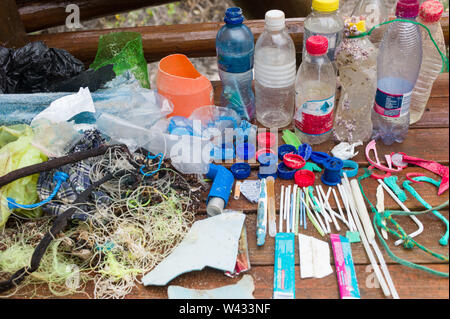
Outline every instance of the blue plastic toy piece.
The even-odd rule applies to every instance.
[[[69,178],[69,174],[59,171],[55,172],[55,173],[53,177],[53,181],[57,183],[52,193],[44,200],[38,203],[33,204],[29,205],[23,205],[16,203],[14,199],[12,198],[7,198],[8,203],[8,207],[10,210],[17,209],[33,209],[44,205],[51,201],[56,195],[58,192],[63,182],[64,182]]]
[[[330,155],[324,152],[320,152],[315,151],[311,152],[310,159],[311,160],[317,164],[322,165],[323,165],[323,163],[331,157]]]
[[[310,159],[312,152],[312,148],[309,144],[303,143],[298,147],[297,154],[303,157],[304,160],[306,161]],[[319,153],[318,151],[317,153]]]
[[[236,179],[244,179],[248,178],[251,172],[251,168],[249,164],[247,163],[236,163],[231,166],[231,171]]]
[[[281,161],[278,165],[277,174],[279,178],[286,180],[290,180],[294,178],[295,173],[297,170],[289,168],[282,162]]]
[[[278,147],[278,157],[281,161],[283,160],[283,156],[288,153],[296,153],[297,151],[295,147],[295,146],[288,144],[283,144]]]
[[[357,162],[350,160],[344,160],[343,163],[343,168],[341,172],[341,177],[343,177],[343,173],[345,172],[346,176],[349,178],[355,177],[358,173],[359,166]],[[344,168],[352,168],[349,170],[344,170]]]
[[[343,161],[338,158],[332,157],[330,157],[330,158],[324,161],[322,165],[324,166],[324,172],[321,178],[322,182],[325,184],[329,186],[334,186],[340,183],[341,181],[341,171],[343,167]]]
[[[231,192],[232,186],[234,182],[234,177],[232,173],[227,169],[224,166],[212,164],[209,165],[209,170],[205,177],[208,179],[212,179],[213,183],[207,198],[207,204],[209,199],[213,197],[218,197],[223,199],[225,203],[225,207],[227,205]]]

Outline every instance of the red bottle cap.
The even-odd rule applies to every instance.
[[[396,7],[396,17],[401,18],[414,18],[418,16],[419,10],[419,0],[399,0]]]
[[[288,153],[283,156],[283,161],[286,166],[292,169],[299,169],[305,166],[306,163],[302,156],[292,153]]]
[[[306,170],[299,170],[295,173],[294,178],[296,184],[300,187],[306,187],[314,185],[315,178],[315,174],[312,171],[308,170],[304,169]]]
[[[315,56],[323,55],[327,53],[328,45],[328,40],[326,37],[318,35],[319,36],[312,36],[307,39],[306,44],[306,49],[308,53],[309,54]]]
[[[444,9],[443,5],[438,1],[434,0],[430,0],[422,3],[419,10],[419,15],[421,19],[425,22],[431,23],[439,21],[443,13]]]

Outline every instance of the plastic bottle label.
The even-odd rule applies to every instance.
[[[254,52],[253,50],[247,54],[243,55],[238,55],[232,56],[218,53],[218,66],[220,70],[231,73],[243,73],[248,71],[253,68],[254,60]]]
[[[320,135],[328,132],[332,129],[333,123],[333,114],[335,99],[335,95],[323,100],[315,100],[306,102],[302,106],[297,108],[294,118],[295,125],[298,130],[305,134],[316,135]]]
[[[328,48],[327,55],[329,59],[331,62],[335,61],[335,52],[337,45],[341,42],[342,36],[342,32],[328,33],[313,32],[305,28],[304,31],[304,41],[303,45],[305,46],[306,40],[307,39],[312,36],[320,35],[326,37],[328,40]]]
[[[374,108],[375,112],[381,115],[388,117],[398,117],[409,112],[410,105],[411,99],[412,91],[404,94],[390,94],[377,89],[375,100]]]

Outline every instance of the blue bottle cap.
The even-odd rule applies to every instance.
[[[344,160],[343,163],[343,168],[351,168],[350,170],[346,170],[342,169],[341,171],[341,175],[343,178],[343,173],[345,172],[348,178],[350,178],[355,177],[358,173],[359,166],[357,162],[350,160]]]
[[[292,153],[290,152],[296,153],[297,150],[296,150],[295,146],[288,144],[283,144],[278,147],[278,158],[281,160],[283,160],[283,156],[288,153]]]
[[[263,153],[265,154],[260,154],[258,157],[258,162],[259,162],[261,166],[268,166],[276,164],[278,161],[276,155],[271,153]]]
[[[324,166],[324,172],[321,178],[322,182],[327,185],[330,186],[334,186],[340,183],[341,181],[341,173],[343,166],[343,161],[338,158],[334,157],[330,157],[321,164]]]
[[[244,19],[242,15],[242,11],[241,8],[237,7],[230,7],[232,8],[227,8],[227,9],[225,13],[224,22],[228,24],[240,24],[242,23]]]
[[[301,144],[298,148],[297,154],[303,157],[306,162],[309,158],[310,158],[312,153],[312,149],[310,145],[305,143],[303,144]]]
[[[314,151],[312,153],[311,151],[310,159],[317,164],[322,164],[328,159],[332,157],[328,154],[324,152],[320,152]]]
[[[278,165],[277,174],[279,178],[286,180],[290,180],[294,178],[295,173],[297,170],[289,168],[282,162],[281,161]]]
[[[231,171],[236,179],[245,179],[249,177],[251,170],[251,168],[249,164],[247,163],[236,163],[231,166]]]
[[[254,158],[255,154],[255,145],[251,143],[241,143],[236,146],[236,154],[239,159],[246,160]]]

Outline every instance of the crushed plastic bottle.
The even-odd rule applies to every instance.
[[[305,59],[306,53],[306,49],[305,47],[307,39],[311,36],[317,35],[321,35],[327,38],[328,42],[328,49],[327,54],[330,61],[334,64],[335,50],[341,42],[343,34],[344,22],[342,18],[338,13],[339,5],[339,0],[312,0],[312,12],[307,17],[304,22],[303,52],[302,59]]]
[[[254,54],[254,38],[250,29],[243,24],[244,17],[240,8],[237,7],[227,8],[224,20],[226,24],[218,31],[216,38],[216,48],[218,63],[219,75],[222,82],[221,106],[227,107],[235,110],[242,119],[251,120],[254,118],[255,110],[255,98],[252,89]]]
[[[334,124],[334,137],[339,141],[352,143],[360,141],[366,141],[371,138],[372,132],[371,110],[375,99],[377,75],[377,49],[371,42],[367,36],[362,37],[350,38],[347,36],[355,36],[366,31],[365,24],[365,20],[361,20],[357,17],[353,17],[345,20],[344,38],[336,51],[336,63],[339,73],[339,77],[342,88]]]
[[[372,111],[373,133],[373,138],[377,139],[381,138],[384,144],[390,145],[395,142],[402,143],[406,137],[408,131],[410,119],[410,105],[412,92],[419,74],[422,58],[422,47],[421,34],[418,26],[412,23],[401,21],[397,21],[390,24],[381,42],[377,62],[377,89],[374,106]],[[418,15],[419,9],[419,4],[418,0],[399,0],[396,9],[396,16],[400,19],[414,21]]]
[[[329,139],[332,131],[333,121],[333,113],[335,101],[336,81],[336,76],[333,66],[327,56],[327,48],[328,42],[326,37],[322,36],[311,36],[306,42],[306,47],[307,53],[298,70],[296,81],[296,108],[294,118],[295,132],[303,143],[312,144],[319,144],[324,142]]]
[[[411,97],[410,118],[410,125],[419,121],[423,114],[430,95],[433,84],[442,69],[442,60],[440,55],[433,43],[426,29],[421,28],[422,38],[422,47],[423,53],[422,60],[422,64],[418,78]],[[418,21],[428,27],[434,40],[435,40],[440,50],[445,53],[445,41],[440,21],[444,8],[442,4],[438,1],[431,0],[423,2],[420,8]]]
[[[296,61],[294,42],[285,29],[285,16],[283,12],[279,10],[269,10],[265,16],[265,29],[262,35],[258,39],[255,48],[255,88],[256,116],[258,121],[266,127],[275,128],[280,128],[291,124],[294,109],[295,91]]]
[[[355,17],[365,18],[366,29],[369,30],[373,27],[382,23],[388,20],[388,10],[384,1],[385,0],[363,0],[358,2],[353,11],[351,15]],[[384,33],[386,29],[385,26],[380,26],[373,30],[369,37],[370,41],[378,48]]]

